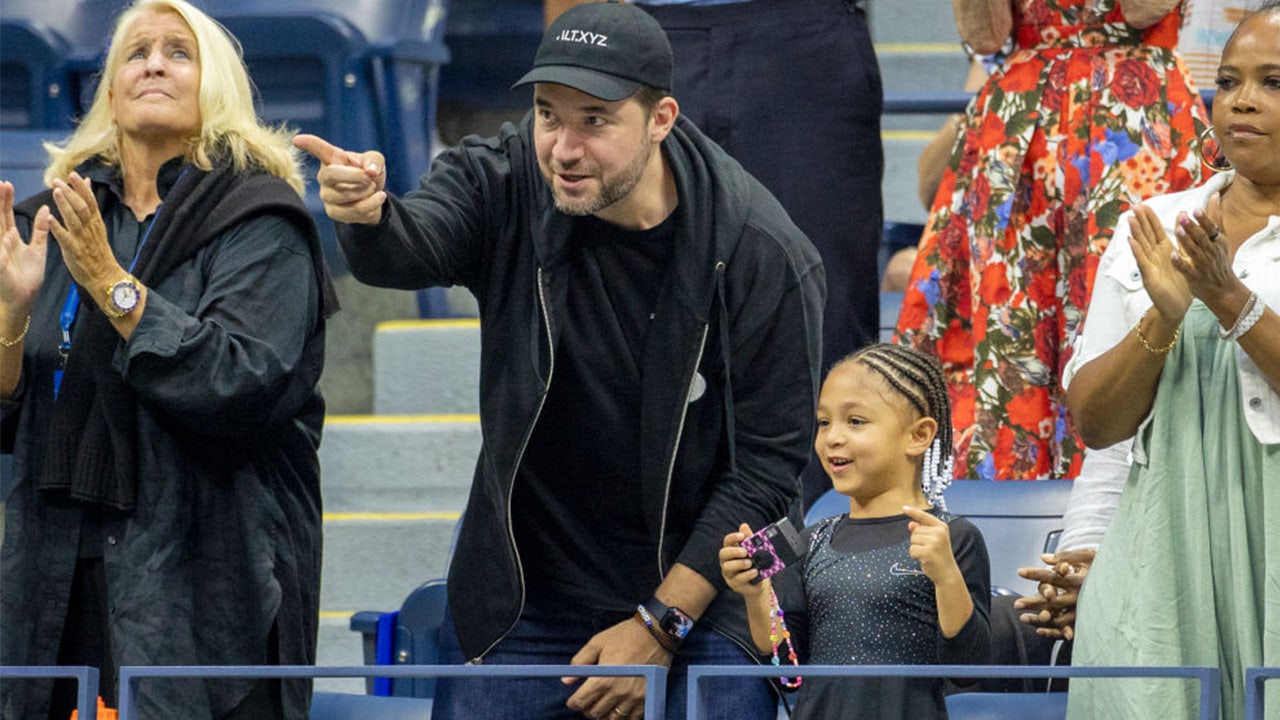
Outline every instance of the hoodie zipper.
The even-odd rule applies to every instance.
[[[703,325],[702,334],[693,373],[690,377],[685,393],[679,421],[676,428],[676,435],[668,466],[664,488],[660,528],[657,549],[657,562],[660,581],[665,579],[665,569],[663,559],[663,549],[665,541],[665,531],[667,522],[669,499],[675,463],[689,405],[688,399],[692,391],[693,387],[705,348],[705,344],[709,328],[709,323]]]
[[[679,421],[677,425],[675,440],[668,464],[664,489],[661,518],[657,550],[657,562],[660,581],[665,580],[666,570],[663,559],[663,549],[665,542],[665,533],[668,515],[669,500],[675,464],[688,410],[689,400],[705,350],[705,346],[710,324],[708,321],[703,326],[693,373],[689,378],[685,393]],[[726,264],[722,261],[716,261],[715,270],[716,275],[723,271]]]
[[[520,583],[520,602],[516,620],[522,615],[525,603],[525,587],[522,563],[514,535],[512,503],[514,484],[520,463],[538,419],[544,406],[554,372],[554,347],[544,290],[542,267],[537,268],[537,283],[538,297],[547,334],[549,367],[543,395],[533,420],[525,434],[514,464],[508,490],[507,505],[507,520],[506,527],[508,540],[515,556]],[[467,664],[472,665],[483,664],[484,657],[503,641],[515,626],[514,622],[487,648],[478,656],[469,660]]]

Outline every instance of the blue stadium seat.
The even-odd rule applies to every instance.
[[[447,606],[446,581],[441,578],[427,581],[409,594],[398,611],[388,612],[363,611],[355,613],[350,620],[351,629],[363,635],[365,665],[430,665],[439,662],[439,630],[443,622]],[[376,678],[369,683],[369,691],[371,695],[423,698],[434,697],[435,678],[422,678]]]
[[[15,188],[15,199],[20,201],[44,189],[42,176],[49,157],[43,148],[43,142],[62,140],[69,132],[65,130],[33,129],[7,129],[0,129],[0,180],[11,182]]]
[[[435,119],[439,66],[449,60],[443,40],[443,0],[275,0],[269,4],[254,0],[204,0],[202,7],[224,25],[240,43],[258,95],[259,114],[270,123],[283,123],[302,132],[317,134],[338,146],[355,151],[380,150],[386,158],[387,188],[398,194],[416,187],[417,178],[429,166]],[[325,215],[317,193],[310,192],[306,200],[319,229],[327,258],[335,275],[347,270],[337,250],[333,224]],[[311,178],[317,164],[311,161]]]
[[[532,107],[528,90],[514,91],[509,87],[522,76],[532,64],[543,30],[543,0],[453,0],[448,7],[443,37],[451,53],[450,64],[441,71],[440,100],[468,110],[513,111]]]
[[[0,19],[0,129],[70,128],[75,111],[71,98],[71,82],[63,66],[68,49],[66,41],[52,29],[23,18],[9,16],[6,6],[6,16]]]
[[[823,493],[806,512],[804,520],[806,526],[812,525],[825,518],[837,515],[847,515],[850,510],[849,498],[832,488]]]
[[[1017,692],[1007,693],[967,692],[947,696],[946,703],[949,720],[1024,720],[1031,717],[1037,720],[1063,720],[1066,716],[1066,692]]]
[[[432,703],[428,700],[328,692],[313,692],[309,720],[369,720],[373,718],[380,720],[430,720]]]
[[[1060,528],[1071,487],[1070,480],[1013,481],[959,480],[953,483],[944,494],[949,512],[967,517],[982,532],[990,556],[993,591],[1028,595],[1036,590],[1034,584],[1017,576],[1017,568],[1042,564],[1039,554],[1046,550],[1046,542],[1052,542]],[[806,513],[805,521],[808,526],[825,517],[848,513],[849,506],[848,498],[832,489],[823,494]]]
[[[276,0],[270,4],[253,0],[206,0],[204,7],[240,41],[249,70],[259,93],[260,114],[271,123],[283,122],[351,150],[380,149],[386,156],[389,189],[400,194],[412,188],[430,160],[430,140],[435,120],[435,95],[439,66],[449,60],[442,36],[442,0]]]
[[[885,221],[883,225],[882,238],[879,259],[879,266],[882,274],[886,262],[893,254],[905,248],[917,246],[924,230],[924,224],[892,221]]]
[[[127,4],[126,0],[4,0],[4,16],[0,20],[0,115],[0,127],[66,129],[73,127],[75,120],[84,113],[90,102],[114,17]]]
[[[1043,565],[1039,555],[1045,550],[1045,542],[1052,542],[1061,526],[1061,519],[1066,507],[1072,484],[1070,480],[1013,481],[963,480],[954,482],[944,494],[949,511],[964,516],[982,531],[990,557],[993,591],[999,588],[1021,595],[1030,594],[1035,591],[1035,584],[1018,576],[1017,568]]]

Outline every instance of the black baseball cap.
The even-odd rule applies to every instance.
[[[533,68],[511,87],[535,83],[552,83],[565,85],[606,101],[616,101],[630,97],[642,86],[649,86],[670,92],[672,84],[672,50],[664,31],[648,13],[634,6],[610,0],[606,2],[591,2],[575,6],[562,13],[545,32],[535,57]]]

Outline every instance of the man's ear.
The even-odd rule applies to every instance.
[[[914,421],[909,429],[910,440],[907,446],[907,454],[913,457],[922,456],[937,435],[938,425],[937,421],[931,417],[921,417]]]
[[[664,140],[669,133],[679,113],[678,102],[672,96],[666,96],[657,102],[650,114],[650,127],[651,141],[656,144]]]

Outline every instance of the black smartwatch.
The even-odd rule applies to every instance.
[[[655,597],[647,601],[644,606],[660,630],[672,640],[675,647],[679,647],[694,626],[694,620],[679,608],[666,605]]]

